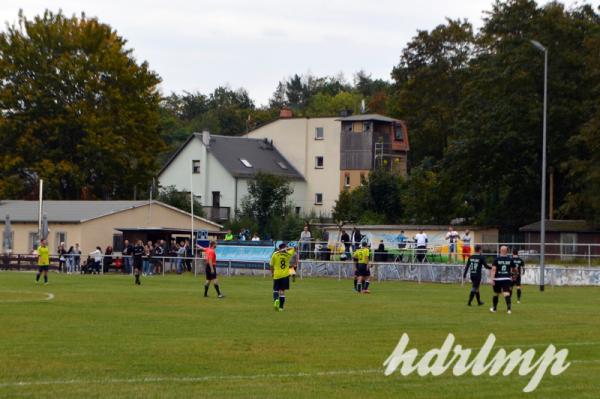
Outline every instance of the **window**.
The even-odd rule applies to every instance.
[[[315,130],[315,140],[323,140],[324,138],[324,128],[322,127],[316,127]]]
[[[296,215],[300,215],[301,208],[299,207],[295,207],[295,213]]]
[[[324,166],[324,157],[322,156],[316,156],[315,159],[315,168],[318,169],[322,169]]]
[[[400,142],[404,141],[404,133],[401,125],[395,125],[395,135],[394,137],[396,141],[400,141]]]
[[[199,174],[200,172],[200,160],[192,160],[192,173],[195,174]]]
[[[61,243],[65,243],[65,247],[66,246],[67,240],[67,233],[65,232],[56,232],[55,237],[56,241],[55,242],[57,248]]]
[[[366,132],[370,131],[371,129],[371,123],[367,121],[368,122],[363,122],[363,131]]]
[[[321,193],[315,193],[315,205],[322,205],[323,201],[323,194]]]
[[[113,234],[113,251],[117,252],[121,252],[123,249],[123,235],[121,234]]]
[[[252,164],[246,159],[244,158],[240,158],[241,163],[246,167],[248,168],[252,168]]]
[[[364,173],[360,173],[360,182],[361,186],[364,186],[366,182],[366,178]]]
[[[344,186],[346,187],[350,187],[350,174],[346,173],[344,177]]]
[[[288,169],[287,165],[284,165],[286,164],[280,161],[277,162],[277,163],[280,168],[283,169],[287,170]]]
[[[38,233],[36,232],[30,232],[28,236],[28,247],[30,250],[34,250],[37,249],[38,241]]]
[[[364,126],[362,122],[354,122],[352,125],[352,131],[356,133],[361,133],[363,132],[363,128]]]

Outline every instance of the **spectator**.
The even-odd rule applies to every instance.
[[[384,241],[380,240],[377,250],[374,255],[374,260],[377,262],[385,262],[387,259],[387,253],[385,249]]]
[[[362,235],[360,231],[360,230],[355,227],[354,227],[352,231],[351,238],[352,243],[353,251],[357,250],[362,240]]]
[[[101,249],[98,245],[95,250],[89,254],[92,259],[92,273],[95,274],[100,274],[100,270],[102,259],[103,258]]]
[[[300,250],[301,250],[300,259],[304,259],[307,258],[310,250],[311,233],[309,230],[308,225],[305,225],[302,232],[301,231],[300,240],[301,247]]]
[[[74,265],[74,248],[72,245],[67,252],[66,255],[66,260],[67,274],[72,274]]]
[[[65,271],[66,258],[65,256],[67,252],[65,248],[65,243],[61,242],[57,249],[57,253],[59,256],[59,262],[58,271],[60,272]]]
[[[350,237],[347,232],[343,230],[341,235],[340,240],[343,244],[346,258],[346,260],[350,260],[351,256],[351,244]]]
[[[457,246],[459,237],[460,237],[458,232],[456,231],[454,227],[450,226],[449,225],[448,232],[445,237],[445,239],[449,241],[448,250],[449,258],[449,262],[453,262],[453,257],[455,262],[457,259]]]
[[[123,249],[122,253],[124,262],[124,270],[127,274],[131,273],[132,256],[133,250],[133,245],[130,244],[128,240],[125,240]]]
[[[252,237],[252,241],[260,241],[260,238],[256,232],[255,232]]]
[[[415,235],[416,247],[416,255],[417,261],[422,263],[425,261],[427,249],[428,238],[427,236],[422,229],[420,229],[418,234]]]
[[[470,231],[467,229],[464,234],[462,238],[462,246],[461,251],[463,262],[468,258],[470,257],[471,251],[471,240]]]
[[[405,235],[405,234],[404,230],[401,230],[400,234],[396,237],[398,242],[398,248],[400,249],[404,249],[406,248],[406,244],[407,238]]]
[[[177,256],[177,252],[179,247],[175,240],[171,238],[171,241],[168,254],[169,254],[169,270],[172,271],[173,269],[177,269],[177,262],[178,264]]]
[[[164,253],[164,247],[163,249],[164,242],[163,240],[159,240],[154,249],[154,270],[153,272],[158,274],[162,272],[162,265]]]
[[[194,256],[193,249],[190,244],[190,242],[187,238],[185,241],[185,257],[186,255],[185,263],[187,271],[190,272],[192,271],[192,259]]]
[[[186,255],[185,242],[183,241],[182,240],[178,247],[177,254],[178,258],[177,261],[177,274],[181,274],[184,270],[184,259]]]
[[[81,258],[81,253],[82,253],[78,243],[76,243],[75,246],[73,253],[74,267],[74,271],[77,272],[81,272],[81,264],[80,266]]]
[[[104,256],[103,261],[103,269],[104,273],[108,272],[113,262],[113,250],[112,246],[107,246]]]
[[[143,266],[143,275],[146,276],[150,275],[150,268],[152,256],[152,243],[153,242],[149,241],[148,242],[144,247]]]
[[[234,237],[234,236],[232,232],[228,232],[225,236],[225,241],[233,241]]]

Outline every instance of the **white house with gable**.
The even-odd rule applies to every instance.
[[[304,213],[309,205],[306,201],[306,182],[302,174],[276,149],[271,140],[243,137],[212,135],[207,131],[200,133],[193,133],[166,163],[157,175],[161,187],[173,186],[180,191],[191,192],[202,203],[206,217],[217,222],[234,218],[236,211],[240,209],[243,198],[248,195],[248,185],[258,171],[285,177],[291,184],[294,191],[290,200],[297,213]]]

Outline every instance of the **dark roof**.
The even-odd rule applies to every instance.
[[[350,122],[369,121],[392,122],[402,122],[396,119],[385,116],[378,114],[357,114],[359,115],[354,115],[337,119],[343,122]]]
[[[600,228],[584,220],[545,220],[545,230],[548,232],[600,232]],[[539,232],[541,223],[542,222],[538,221],[522,227],[518,230],[525,232]]]
[[[302,176],[273,145],[272,142],[262,139],[231,136],[211,135],[210,146],[208,150],[234,177],[249,177],[253,176],[258,172],[264,172],[293,179],[304,180]],[[241,159],[247,160],[252,167],[248,167],[243,164]]]
[[[43,201],[43,213],[46,214],[50,223],[79,223],[131,209],[149,205],[149,200],[137,201],[76,201],[62,200],[58,201],[50,200]],[[11,222],[38,222],[39,201],[13,200],[2,200],[0,203],[0,222],[4,223],[4,216],[9,214]],[[159,201],[153,200],[152,204],[166,207],[190,215],[188,213]],[[223,226],[204,218],[196,218],[220,228]]]

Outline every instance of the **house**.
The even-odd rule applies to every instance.
[[[291,117],[285,108],[280,115],[280,119],[262,126],[248,133],[243,137],[262,139],[266,139],[272,142],[282,154],[306,180],[306,186],[303,212],[329,216],[339,195],[339,189],[337,183],[339,179],[340,150],[340,123],[335,117],[299,118]]]
[[[325,216],[330,216],[341,191],[359,186],[373,168],[382,164],[391,170],[404,175],[407,170],[407,154],[409,150],[408,134],[406,126],[403,121],[376,114],[367,114],[341,117],[293,117],[291,110],[283,108],[279,119],[247,133],[244,137],[255,138],[264,138],[272,141],[277,148],[303,176],[306,181],[306,210]]]
[[[350,116],[339,119],[341,123],[340,156],[340,189],[351,189],[360,185],[367,177],[369,172],[376,167],[384,167],[392,172],[404,176],[407,172],[407,159],[409,148],[409,144],[407,128],[403,121],[376,114],[362,114],[360,115]]]
[[[180,191],[190,192],[203,204],[203,208],[208,218],[215,221],[223,221],[233,218],[237,210],[241,209],[242,200],[248,195],[249,183],[259,171],[283,177],[291,184],[293,191],[290,200],[297,213],[305,212],[306,206],[305,198],[306,182],[304,178],[288,160],[281,154],[271,140],[243,137],[212,135],[208,131],[192,134],[159,171],[158,180],[162,187],[173,186]]]
[[[559,258],[565,260],[572,259],[578,256],[583,258],[600,256],[600,226],[595,225],[584,220],[545,220],[545,252],[548,257],[553,258]],[[541,222],[539,221],[523,226],[519,230],[525,234],[525,242],[528,249],[539,253]]]
[[[132,229],[147,229],[184,232],[188,235],[191,228],[191,214],[158,201],[43,201],[43,212],[47,217],[49,230],[48,241],[49,248],[54,252],[62,241],[69,247],[79,243],[83,253],[89,253],[98,245],[104,250],[109,244],[119,251],[123,238],[123,230]],[[13,238],[13,254],[29,254],[37,241],[38,231],[38,217],[39,201],[8,200],[0,202],[0,229],[4,229],[5,215],[9,215]],[[200,217],[194,217],[194,230],[207,230],[214,234],[223,229],[221,225]],[[141,239],[149,237],[145,235],[134,236]]]

